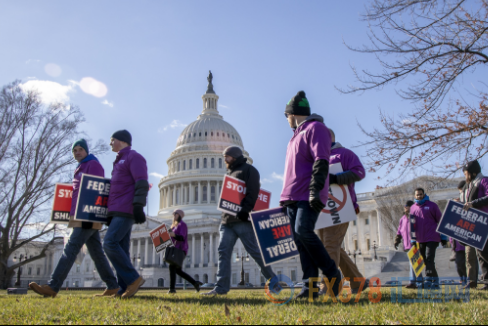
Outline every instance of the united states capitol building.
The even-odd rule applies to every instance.
[[[244,142],[236,129],[221,116],[218,110],[219,96],[215,93],[210,79],[207,91],[202,97],[203,103],[201,113],[196,120],[185,128],[177,140],[176,147],[167,160],[168,174],[159,181],[160,204],[157,216],[147,218],[147,223],[133,226],[130,254],[134,265],[146,280],[145,287],[169,287],[169,268],[163,261],[161,255],[155,253],[149,232],[163,223],[171,226],[173,210],[178,209],[185,211],[185,220],[189,229],[189,252],[183,269],[196,279],[204,283],[215,283],[217,274],[219,234],[221,212],[216,209],[226,168],[222,153],[227,146],[236,145],[244,149],[244,154],[252,165],[253,160],[245,149]],[[388,190],[358,194],[358,199],[361,211],[356,222],[351,222],[343,247],[356,260],[359,267],[366,277],[377,273],[394,254],[393,241],[395,234],[390,219],[386,217],[384,203],[379,200]],[[45,285],[62,254],[63,243],[52,248],[48,253],[46,258],[22,267],[21,275],[22,287],[33,281]],[[66,281],[66,287],[104,287],[90,257],[87,253],[72,269]],[[458,192],[456,188],[457,180],[451,180],[433,188],[430,194],[431,199],[439,203],[442,210],[448,200],[457,196]],[[293,281],[300,281],[303,275],[298,257],[272,266],[276,274],[285,274]],[[233,254],[231,286],[236,286],[240,281],[241,263],[238,257],[247,256],[238,240]],[[256,263],[252,259],[244,262],[245,281],[257,285],[265,282]],[[398,222],[402,213],[395,213],[392,206],[390,215]],[[195,108],[195,114],[201,109]],[[177,283],[183,282],[178,278]]]

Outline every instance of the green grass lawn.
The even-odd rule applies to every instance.
[[[123,301],[119,299],[93,298],[94,292],[62,292],[55,298],[44,299],[31,292],[26,296],[8,296],[5,291],[0,291],[0,324],[8,324],[160,324],[164,325],[183,324],[296,324],[300,325],[329,324],[335,325],[340,324],[443,324],[484,325],[488,324],[488,292],[471,291],[470,303],[455,301],[444,303],[416,303],[404,304],[391,302],[391,289],[381,289],[382,297],[380,303],[371,303],[368,297],[368,291],[362,295],[356,304],[353,296],[351,302],[347,304],[317,301],[312,304],[306,301],[296,302],[292,301],[284,306],[276,306],[267,300],[263,290],[243,291],[234,291],[226,296],[211,298],[204,298],[191,291],[181,291],[176,295],[171,296],[161,291],[142,291],[133,299]],[[403,297],[412,299],[418,295],[416,291],[402,289]]]

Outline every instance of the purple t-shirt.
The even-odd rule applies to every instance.
[[[182,221],[171,231],[176,234],[174,235],[180,236],[184,238],[184,241],[178,241],[173,238],[172,239],[173,242],[176,248],[181,250],[185,252],[186,256],[188,252],[188,228],[186,224]]]
[[[346,171],[350,171],[356,174],[361,180],[365,178],[366,174],[364,167],[360,161],[359,157],[352,151],[341,146],[332,149],[330,159],[330,165],[334,164],[341,163],[344,172]],[[350,184],[348,187],[355,209],[359,207],[357,203],[357,197],[355,191],[355,183]]]
[[[410,250],[412,247],[411,240],[410,223],[410,219],[405,214],[400,220],[397,235],[401,235],[403,239],[404,250]]]
[[[133,203],[135,192],[135,182],[142,180],[147,180],[148,178],[147,166],[146,161],[142,155],[131,149],[131,147],[127,147],[119,152],[113,165],[110,193],[108,203],[108,212],[117,212],[129,214],[133,214]]]
[[[442,216],[442,214],[437,204],[431,201],[427,201],[422,205],[414,204],[411,208],[411,215],[415,216],[416,220],[416,241],[420,243],[435,242],[441,242],[441,236],[436,230]]]
[[[483,178],[480,183],[478,190],[478,198],[488,197],[488,178]],[[476,208],[486,213],[488,213],[488,206],[483,206],[485,207]]]
[[[314,163],[318,160],[325,160],[329,161],[331,150],[331,136],[329,131],[325,124],[319,121],[307,121],[298,127],[289,143],[286,158],[283,190],[280,199],[281,202],[288,201],[309,201],[310,192],[309,188],[312,176]],[[327,203],[329,187],[329,178],[327,177],[324,187],[320,194],[321,199],[323,203]]]
[[[75,170],[74,175],[73,182],[72,180],[73,186],[73,194],[72,199],[73,197],[72,204],[70,214],[72,216],[76,215],[75,214],[81,179],[83,174],[87,174],[102,177],[104,177],[104,170],[102,166],[98,161],[94,160],[89,161],[84,163],[81,163],[79,167]]]

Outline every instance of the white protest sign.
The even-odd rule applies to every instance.
[[[329,186],[329,198],[324,209],[319,216],[315,229],[317,230],[330,227],[346,223],[357,220],[357,216],[355,210],[347,185],[340,185],[334,184]],[[330,165],[329,170],[329,174],[337,174],[343,172],[342,165],[339,163]]]

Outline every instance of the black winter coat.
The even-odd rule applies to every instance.
[[[242,211],[249,213],[253,210],[258,198],[260,190],[260,175],[257,169],[251,165],[247,163],[247,159],[242,156],[235,161],[229,168],[227,171],[227,175],[235,178],[245,182],[246,184],[246,196],[241,202]],[[238,218],[226,213],[222,213],[222,223],[226,224],[238,222],[242,222]]]

